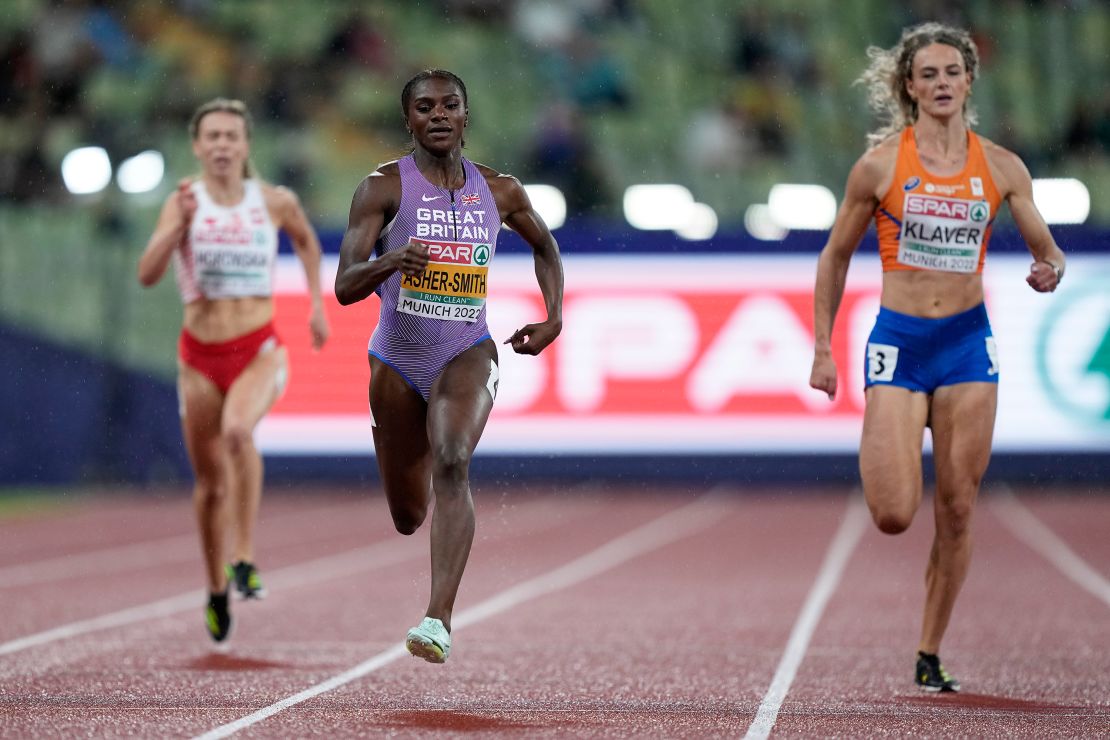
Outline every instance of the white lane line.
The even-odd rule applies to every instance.
[[[826,606],[838,583],[849,558],[865,530],[869,516],[857,490],[850,496],[846,513],[830,545],[819,573],[794,626],[771,683],[745,736],[747,740],[765,740],[773,729],[778,714],[807,650],[809,642]]]
[[[1009,486],[1003,485],[996,486],[996,494],[992,500],[992,510],[1012,533],[1051,563],[1075,583],[1110,607],[1110,581],[1098,572],[1076,553],[1056,534],[1023,505]]]
[[[200,610],[208,596],[202,589],[191,592],[97,617],[72,623],[0,644],[0,656],[14,653],[37,646],[79,635],[161,617],[169,616],[190,609]]]
[[[120,572],[195,559],[199,548],[197,534],[169,537],[87,552],[79,552],[55,558],[0,568],[0,588],[7,588],[35,583],[43,583],[88,575]]]
[[[306,584],[332,580],[367,570],[378,568],[423,555],[424,550],[413,546],[407,546],[409,539],[398,540],[393,538],[369,546],[271,571],[267,579],[275,588],[294,588]],[[195,590],[169,598],[93,618],[72,623],[0,644],[0,655],[10,654],[33,647],[101,630],[172,615],[191,610],[197,610],[199,614],[207,598],[205,590]]]
[[[290,589],[309,584],[333,580],[376,569],[414,558],[426,557],[426,550],[415,538],[390,538],[374,544],[268,572],[266,578],[271,588]],[[75,622],[0,644],[0,656],[61,640],[97,631],[173,615],[195,609],[200,612],[207,598],[207,592],[197,590],[93,618]],[[542,531],[560,523],[551,517],[545,502],[537,501],[523,513],[525,527],[533,531]],[[495,539],[513,535],[515,531],[507,527]]]
[[[195,560],[199,550],[198,534],[190,533],[65,555],[48,559],[0,567],[0,589],[36,583],[43,583],[89,575],[99,576],[144,569],[167,564]],[[326,509],[292,513],[264,519],[259,524],[266,528],[284,526],[290,522],[300,522],[308,532],[316,531],[304,521],[307,515],[317,519],[320,510],[330,515],[340,506],[334,506]]]
[[[693,534],[719,521],[724,507],[723,500],[711,491],[692,502],[612,540],[598,548],[547,573],[520,583],[462,612],[453,621],[453,633],[464,627],[475,624],[531,599],[569,587],[620,565],[630,560]],[[291,707],[363,677],[407,655],[404,645],[400,644],[378,654],[343,673],[232,722],[220,726],[198,736],[198,740],[213,740],[226,737]]]

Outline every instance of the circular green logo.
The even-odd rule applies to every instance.
[[[970,217],[972,221],[977,222],[985,221],[988,217],[989,209],[986,203],[980,202],[972,204],[970,211]]]
[[[487,264],[490,258],[490,251],[488,245],[477,245],[474,252],[474,263],[480,266],[483,266]]]
[[[1110,292],[1105,287],[1110,284],[1110,274],[1104,274],[1074,286],[1061,295],[1044,314],[1036,341],[1036,361],[1039,378],[1049,397],[1061,410],[1070,416],[1101,427],[1110,428]]]

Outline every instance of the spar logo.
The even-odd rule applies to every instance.
[[[1093,276],[1087,281],[1055,295],[1055,301],[1045,314],[1037,337],[1036,360],[1039,379],[1046,392],[1060,412],[1075,420],[1094,425],[1110,433],[1110,292],[1104,287],[1110,283],[1110,273]]]
[[[908,194],[906,198],[905,213],[957,220],[970,220],[979,221],[986,217],[988,209],[985,203],[979,202],[972,204],[964,200]],[[978,219],[972,211],[972,205],[978,208]]]
[[[480,244],[475,246],[474,250],[473,261],[475,265],[484,266],[489,262],[490,256],[490,250],[488,245]]]
[[[926,195],[908,194],[906,198],[906,213],[927,216],[933,216],[939,219],[951,219],[955,221],[970,221],[980,223],[990,218],[990,205],[985,201],[968,201],[957,199],[953,197],[937,197]]]
[[[434,242],[413,238],[413,242],[427,245],[429,249],[429,258],[432,262],[469,265],[475,263],[477,257],[474,245],[465,243],[445,242]],[[484,261],[477,264],[484,264],[488,259],[488,247],[480,245],[486,252]]]

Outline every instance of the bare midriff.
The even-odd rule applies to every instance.
[[[982,277],[978,274],[959,274],[922,270],[907,271],[890,271],[884,273],[881,301],[883,307],[904,314],[926,318],[941,318],[957,314],[979,305],[984,299]]]
[[[210,300],[201,298],[185,305],[183,326],[197,341],[208,343],[228,341],[258,329],[270,322],[274,315],[272,298],[268,296],[239,297]]]

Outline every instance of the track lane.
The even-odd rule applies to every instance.
[[[1110,654],[1098,647],[1110,632],[1110,613],[1009,532],[995,514],[987,491],[975,518],[975,555],[941,652],[946,666],[964,684],[961,694],[927,695],[912,685],[912,671],[924,591],[923,574],[933,532],[931,499],[927,497],[910,531],[897,537],[886,537],[873,528],[866,534],[819,629],[793,689],[778,718],[777,730],[788,735],[913,735],[997,737],[1078,737],[1110,725],[1110,707],[1102,678],[1110,669]],[[1110,501],[1094,512],[1074,503],[1070,517],[1077,522],[1110,511]]]
[[[288,695],[291,684],[300,687],[336,674],[335,666],[350,667],[352,655],[363,657],[377,644],[395,645],[423,606],[427,588],[426,539],[395,537],[399,541],[416,543],[423,552],[411,569],[391,568],[373,575],[373,580],[321,579],[295,591],[277,591],[263,603],[245,605],[238,610],[244,626],[231,655],[215,656],[198,640],[199,620],[188,615],[148,624],[130,636],[106,632],[96,647],[87,639],[71,640],[53,665],[40,670],[26,665],[23,682],[3,682],[26,697],[49,697],[48,701],[30,702],[36,709],[21,725],[29,735],[43,728],[128,725],[133,718],[121,716],[122,709],[134,696],[142,696],[148,723],[142,734],[159,736],[201,732],[219,723],[234,720],[255,707]],[[488,516],[480,536],[488,542],[476,550],[494,553],[499,530],[515,539],[517,548],[532,553],[535,566],[542,567],[582,544],[578,533],[604,541],[612,536],[594,498],[585,498],[573,505],[546,499],[537,502],[531,528],[522,527],[530,510],[527,505],[513,507],[509,514]],[[643,504],[620,497],[615,506],[624,521],[634,522],[674,506],[673,500],[663,495]],[[486,566],[498,579],[476,572],[475,593],[503,588],[501,559],[495,556]],[[177,711],[166,710],[185,706],[197,707],[191,722],[182,725]],[[133,686],[155,686],[171,700],[163,701],[148,689],[136,694]],[[522,562],[516,570],[518,575],[528,572],[533,563]],[[159,718],[173,716],[175,724],[163,725]],[[326,614],[326,621],[314,621],[314,613]],[[284,638],[266,641],[266,624],[271,637]],[[72,676],[87,677],[74,683]]]
[[[739,736],[752,722],[844,508],[842,495],[809,495],[806,491],[745,490],[710,528],[555,593],[542,595],[459,630],[449,665],[433,666],[405,657],[339,688],[302,702],[241,731],[241,737],[465,734],[538,736]],[[777,718],[773,735],[953,734],[983,736],[1081,736],[1110,723],[1102,678],[1110,668],[1099,646],[1108,630],[1107,609],[1002,525],[987,499],[978,511],[976,559],[942,655],[966,686],[958,697],[920,696],[909,682],[922,592],[922,571],[933,524],[924,508],[909,533],[896,539],[868,530],[832,597]],[[193,736],[248,715],[395,646],[423,609],[428,585],[426,531],[408,539],[392,533],[380,498],[337,511],[336,532],[350,524],[361,547],[376,537],[412,550],[412,557],[376,570],[311,574],[295,585],[271,581],[272,597],[261,603],[235,604],[237,631],[229,654],[212,653],[204,638],[197,607],[124,630],[107,630],[0,658],[0,727],[19,736]],[[686,491],[610,486],[594,491],[478,494],[478,534],[459,601],[460,612],[521,582],[536,577],[675,507]],[[1022,504],[1052,512],[1052,530],[1081,553],[1085,536],[1108,512],[1082,500],[1029,498],[1021,491]],[[310,537],[310,542],[271,543],[275,569],[340,551],[345,543]],[[147,582],[125,576],[106,589],[146,600]],[[161,577],[195,585],[200,563]]]
[[[187,583],[194,584],[199,563],[194,568],[166,568],[164,563],[140,575],[104,572],[96,579],[85,579],[75,587],[61,590],[46,584],[32,584],[10,590],[14,595],[0,635],[11,637],[0,644],[0,655],[7,655],[72,637],[203,608],[207,595],[201,588],[180,592]],[[376,525],[371,532],[364,531],[362,507],[357,501],[333,510],[334,525],[326,530],[334,533],[329,537],[284,537],[261,522],[259,538],[268,543],[261,551],[270,553],[265,561],[276,567],[265,572],[271,587],[299,587],[321,579],[332,579],[427,556],[393,534],[383,501],[377,501]],[[539,499],[523,510],[529,526],[550,526],[558,521],[549,514],[550,505]],[[121,597],[156,596],[155,600],[140,601],[121,609],[111,609]],[[310,510],[303,517],[286,517],[281,523],[311,522],[319,524],[318,516]],[[39,628],[33,631],[18,633],[27,625]]]
[[[768,500],[748,491],[731,499],[728,511],[706,532],[681,540],[575,586],[572,591],[541,597],[461,633],[448,665],[439,667],[408,659],[396,663],[383,672],[308,701],[245,732],[244,737],[270,737],[310,732],[325,734],[415,734],[472,730],[490,734],[519,732],[538,737],[593,736],[736,736],[742,734],[752,719],[843,510],[843,499]],[[527,553],[503,551],[495,555],[506,561]],[[602,532],[611,532],[618,524],[613,520]],[[797,544],[787,537],[800,534]]]

